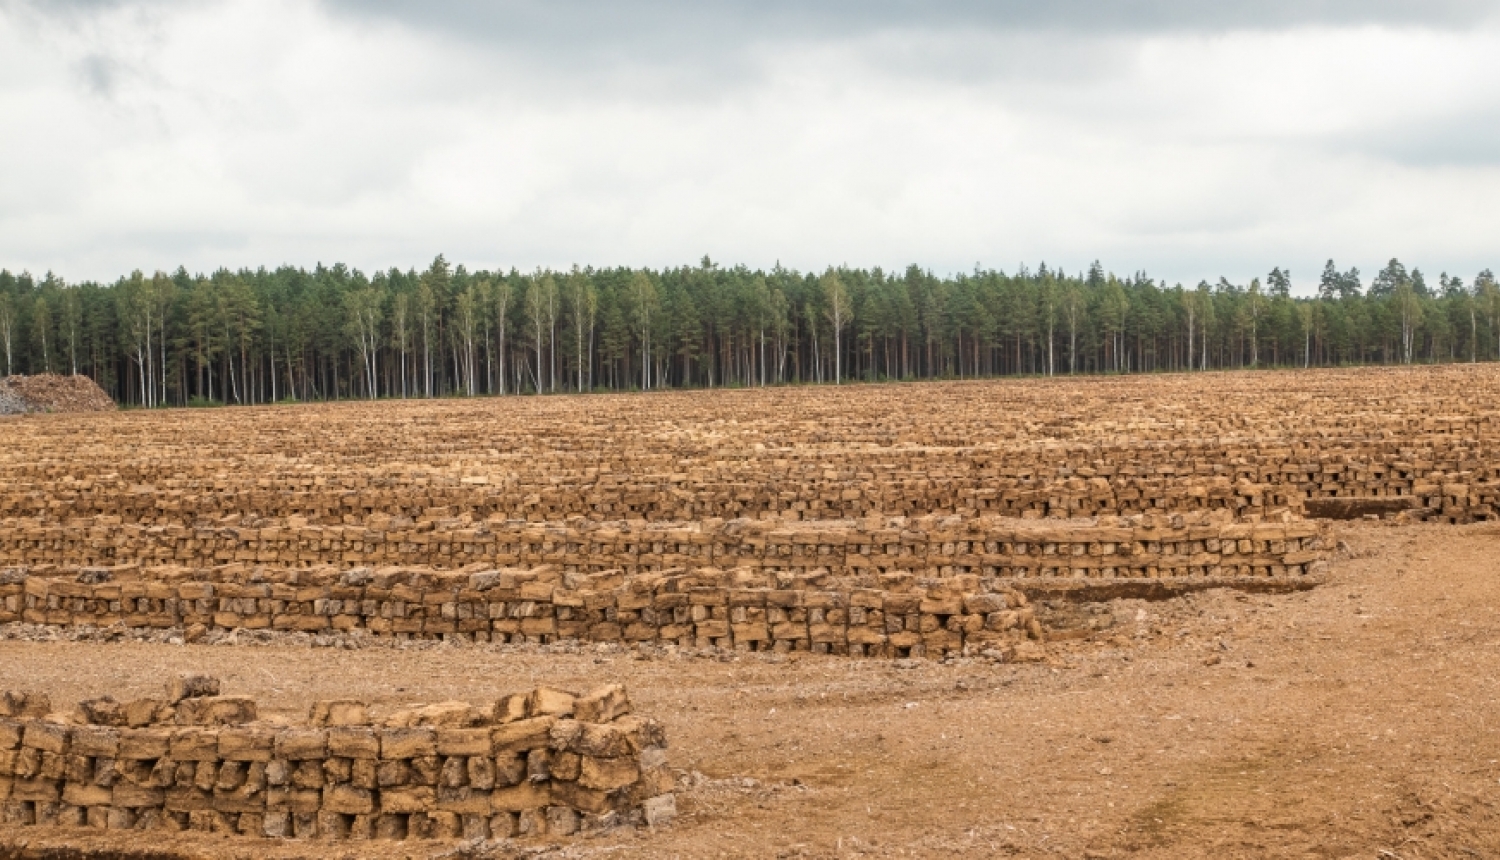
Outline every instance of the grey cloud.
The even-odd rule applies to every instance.
[[[637,36],[647,39],[692,34],[732,39],[847,35],[894,27],[1016,29],[1059,29],[1099,32],[1115,31],[1269,29],[1311,25],[1350,26],[1373,24],[1466,27],[1497,16],[1500,6],[1496,0],[1157,0],[829,0],[810,3],[797,0],[321,0],[330,8],[355,18],[389,18],[412,26],[445,30],[478,38],[560,45]],[[204,5],[204,0],[0,0],[0,8],[25,8],[45,14],[66,15],[118,8]]]
[[[86,89],[95,96],[108,99],[114,96],[120,75],[120,64],[118,60],[95,52],[85,57],[76,64],[76,70]]]
[[[1356,137],[1339,137],[1326,142],[1331,148],[1361,153],[1409,167],[1426,168],[1488,166],[1500,165],[1500,104],[1477,112],[1439,117],[1408,118],[1399,122],[1384,123]]]
[[[26,12],[43,18],[59,20],[76,20],[86,18],[91,15],[122,9],[147,10],[187,5],[194,0],[0,0],[0,12],[16,10]]]
[[[850,36],[888,29],[1068,30],[1095,33],[1137,33],[1155,31],[1263,30],[1305,26],[1414,25],[1438,28],[1464,28],[1496,17],[1500,6],[1495,0],[1190,0],[1140,0],[1128,3],[1105,0],[947,0],[839,0],[814,4],[789,0],[506,0],[324,0],[330,8],[354,17],[383,17],[412,26],[445,30],[473,38],[567,48],[603,41],[620,44],[634,38],[655,46],[688,39],[720,44],[748,40]]]
[[[1107,73],[1119,40],[1154,34],[1209,34],[1232,31],[1379,25],[1454,30],[1500,21],[1500,0],[1123,0],[832,0],[810,3],[793,0],[311,0],[340,20],[356,26],[393,25],[473,48],[524,81],[530,92],[559,98],[574,95],[711,100],[774,72],[790,47],[854,46],[879,73],[916,80],[937,79],[971,85],[1022,77],[1064,82],[1094,79]],[[50,18],[77,19],[121,9],[147,16],[177,8],[212,6],[215,0],[0,0],[0,8],[20,7]],[[100,67],[86,69],[90,81],[108,80]]]
[[[9,158],[29,168],[0,175],[0,254],[11,266],[103,277],[138,267],[248,265],[340,259],[365,267],[419,263],[441,250],[474,265],[671,263],[711,256],[754,265],[918,262],[944,271],[1043,258],[1076,272],[1094,258],[1187,282],[1224,272],[1241,283],[1279,263],[1310,284],[1328,255],[1370,271],[1395,252],[1432,272],[1489,266],[1484,201],[1500,186],[1500,103],[1484,87],[1496,3],[1460,2],[994,3],[617,2],[397,2],[393,0],[0,0],[0,32],[31,57],[12,78],[38,90],[65,83],[72,92],[0,119]],[[1399,55],[1401,74],[1371,74]]]
[[[1279,31],[1307,27],[1350,28],[1368,25],[1458,31],[1500,20],[1500,0],[1137,0],[1133,3],[1098,0],[844,0],[816,3],[776,0],[318,0],[335,16],[361,24],[392,24],[469,46],[534,74],[527,85],[558,94],[583,91],[625,97],[711,100],[776,71],[791,49],[847,47],[862,51],[873,72],[916,80],[942,80],[970,86],[1018,78],[1073,82],[1105,76],[1120,43],[1152,35],[1210,35],[1239,31]]]

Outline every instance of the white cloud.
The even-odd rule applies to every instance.
[[[343,261],[362,268],[421,265],[439,251],[470,265],[677,264],[702,256],[754,265],[928,265],[941,271],[1042,261],[1079,270],[1097,256],[1116,271],[1144,270],[1174,280],[1246,278],[1282,264],[1308,287],[1327,256],[1372,272],[1393,254],[1432,273],[1495,266],[1489,201],[1499,189],[1500,93],[1487,84],[1500,33],[1477,22],[1450,26],[1330,21],[1266,29],[917,26],[907,18],[847,30],[823,26],[777,38],[760,31],[713,60],[702,44],[671,57],[599,36],[574,69],[566,44],[522,45],[520,39],[337,12],[296,0],[103,5],[57,11],[0,4],[0,266],[103,280],[136,268],[247,266]]]

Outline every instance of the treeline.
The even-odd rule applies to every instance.
[[[622,268],[531,272],[470,271],[438,257],[423,271],[360,272],[343,266],[144,274],[138,271],[108,284],[0,272],[0,340],[6,373],[86,373],[123,404],[166,405],[728,386],[1027,374],[1124,373],[1223,368],[1500,360],[1500,291],[1488,269],[1469,282],[1442,274],[1435,285],[1394,259],[1365,286],[1357,269],[1342,271],[1329,261],[1314,298],[1292,297],[1290,275],[1277,268],[1262,281],[1168,286],[1139,273],[1122,279],[1096,264],[1077,276],[1043,266],[1009,274],[991,269],[942,278],[913,265],[903,272],[842,268],[817,273],[721,267],[713,262],[658,271]]]

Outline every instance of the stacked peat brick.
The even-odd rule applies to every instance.
[[[771,587],[753,571],[700,570],[628,575],[616,571],[565,578],[554,569],[483,571],[472,574],[394,569],[375,571],[258,570],[249,572],[160,570],[139,581],[90,583],[42,575],[13,576],[0,590],[1,621],[72,627],[192,630],[194,638],[210,630],[271,630],[321,634],[360,632],[397,638],[546,644],[571,641],[785,652],[792,651],[875,657],[939,656],[996,649],[1013,657],[1028,657],[1027,646],[1044,637],[1024,594],[1004,582],[968,574],[921,580],[906,573],[881,576],[882,587],[860,588],[798,580]]]
[[[946,518],[781,525],[759,521],[648,526],[578,522],[557,528],[499,522],[425,534],[428,540],[362,529],[230,530],[178,533],[166,528],[139,532],[142,543],[107,548],[87,530],[61,530],[37,540],[0,544],[0,559],[31,564],[0,572],[0,621],[73,627],[292,631],[315,634],[354,632],[407,638],[543,644],[561,641],[674,644],[683,647],[816,652],[856,656],[938,656],[997,648],[1011,653],[1042,636],[1024,595],[1148,584],[1174,589],[1217,587],[1303,588],[1318,581],[1325,539],[1316,523],[1241,523],[1208,514],[1111,519],[1094,523]],[[388,560],[385,548],[448,562],[456,569],[362,564]],[[59,563],[69,559],[119,562],[124,549],[125,564],[85,568]]]
[[[1492,518],[1500,501],[1500,408],[1500,374],[1492,367],[1215,376],[1208,391],[1199,376],[863,387],[837,392],[791,389],[636,397],[506,399],[14,419],[0,448],[0,568],[29,568],[29,576],[0,574],[0,621],[164,629],[256,629],[513,642],[652,642],[875,655],[934,654],[1009,644],[1028,626],[1012,593],[1125,594],[1115,587],[1296,587],[1316,581],[1327,548],[1317,524],[1296,518],[1310,508],[1347,516],[1407,514],[1459,522]],[[475,588],[475,573],[506,584]],[[970,609],[998,594],[1004,607]]]
[[[961,574],[1023,578],[1074,576],[1113,578],[1205,575],[1298,576],[1319,558],[1320,530],[1315,523],[1283,517],[1279,522],[1234,522],[1220,513],[1072,521],[937,517],[791,523],[756,520],[656,524],[602,523],[578,520],[556,525],[512,521],[396,523],[382,517],[361,526],[318,526],[272,523],[256,528],[143,527],[91,522],[56,524],[12,520],[0,524],[0,566],[63,565],[176,565],[205,568],[228,564],[283,566],[419,565],[437,567],[556,565],[564,571],[656,572],[683,567],[751,568],[768,573],[824,572],[839,577],[898,572],[937,576]]]
[[[305,725],[259,719],[253,699],[218,695],[218,682],[200,675],[176,679],[165,697],[120,703],[108,698],[82,702],[73,713],[50,713],[45,695],[0,693],[0,828],[51,826],[230,833],[251,836],[339,839],[402,838],[506,838],[517,835],[564,835],[622,825],[665,822],[675,811],[661,725],[632,713],[623,688],[608,685],[581,697],[546,687],[506,698],[483,710],[457,701],[399,711],[375,725],[365,704],[349,701],[317,703]]]
[[[1232,443],[1186,440],[1176,443],[985,445],[942,450],[913,449],[713,452],[701,462],[672,471],[680,455],[621,457],[607,470],[583,469],[573,457],[497,458],[486,465],[410,470],[357,467],[340,474],[321,474],[276,463],[249,465],[241,478],[184,474],[181,462],[162,463],[127,474],[113,463],[108,474],[73,480],[70,470],[54,463],[13,465],[0,496],[0,516],[57,521],[98,518],[132,524],[189,526],[234,517],[246,520],[293,518],[328,525],[364,521],[373,514],[416,520],[461,516],[539,521],[726,518],[825,519],[941,512],[969,516],[1076,518],[1123,514],[1225,510],[1240,517],[1303,510],[1309,500],[1349,498],[1399,499],[1422,516],[1460,522],[1492,519],[1500,508],[1500,462],[1470,439],[1448,434],[1416,439],[1316,440],[1293,446],[1280,439]]]
[[[1405,499],[1417,515],[1457,522],[1494,518],[1500,498],[1500,376],[1493,365],[1400,370],[1004,382],[861,388],[838,392],[799,389],[706,393],[661,398],[507,399],[130,415],[128,421],[97,416],[6,422],[7,445],[0,452],[0,517],[61,521],[101,517],[147,526],[302,518],[314,524],[364,523],[373,513],[416,520],[459,516],[558,522],[574,516],[597,520],[816,519],[925,514],[1072,517],[1225,509],[1238,517],[1301,511],[1308,500],[1342,498]]]

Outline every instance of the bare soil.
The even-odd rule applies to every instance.
[[[589,857],[1133,857],[1481,858],[1500,857],[1500,529],[1493,524],[1455,526],[1359,523],[1337,527],[1344,544],[1321,589],[1284,595],[1209,591],[1157,602],[1118,600],[1089,609],[1111,624],[1087,638],[1051,644],[1047,663],[1020,666],[959,658],[945,663],[743,654],[721,660],[614,653],[505,653],[457,646],[413,651],[0,641],[0,688],[48,689],[59,704],[107,692],[121,698],[154,691],[171,672],[198,669],[222,676],[227,692],[257,696],[265,709],[304,710],[314,698],[357,697],[383,708],[457,698],[480,701],[542,681],[581,688],[612,679],[627,683],[638,710],[665,721],[680,774],[679,820],[658,832],[621,832],[565,842],[484,846],[432,843],[277,843],[190,836],[53,831],[0,834],[0,857],[135,856],[248,857],[547,855]]]

